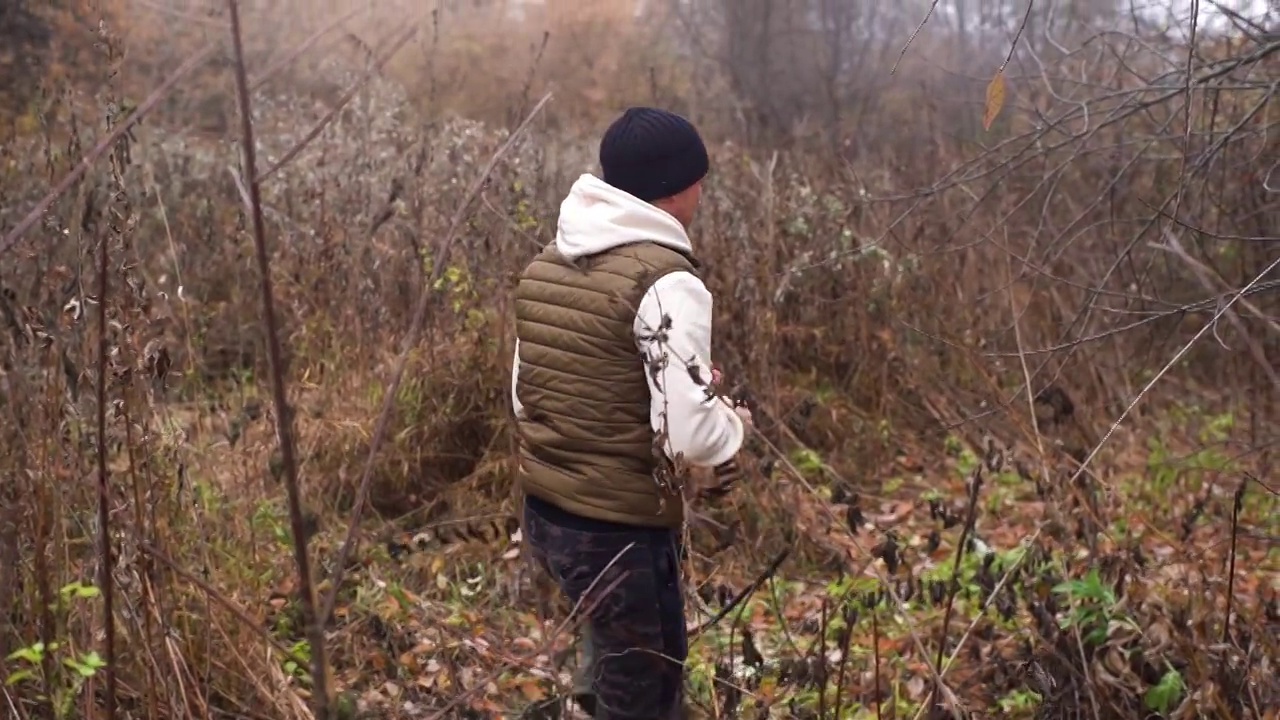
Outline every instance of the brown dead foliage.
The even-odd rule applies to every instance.
[[[434,297],[422,343],[411,349],[389,436],[377,454],[365,549],[342,583],[329,648],[342,712],[424,717],[454,703],[479,717],[505,717],[559,685],[550,665],[563,644],[535,613],[547,594],[492,545],[455,543],[392,561],[370,537],[509,509],[509,289],[515,273],[554,233],[558,201],[577,174],[592,170],[599,126],[626,103],[661,103],[693,114],[708,135],[715,167],[693,237],[717,300],[716,360],[750,395],[760,421],[743,487],[699,512],[688,576],[707,606],[747,584],[784,545],[796,551],[725,643],[698,652],[742,702],[815,718],[816,708],[950,715],[928,698],[953,696],[978,717],[1107,718],[1261,718],[1278,700],[1275,432],[1280,309],[1276,39],[1258,31],[1198,39],[1187,93],[1186,46],[1141,27],[1103,33],[1031,23],[1007,73],[1005,108],[983,132],[983,76],[962,74],[975,55],[1004,58],[1006,39],[923,32],[892,79],[887,71],[917,20],[848,2],[866,33],[852,57],[834,35],[752,3],[647,4],[647,15],[607,2],[574,13],[555,3],[516,22],[503,2],[427,14],[393,3],[324,35],[290,68],[258,86],[253,99],[263,168],[285,156],[351,87],[360,91],[304,151],[264,182],[263,198],[311,539],[324,591],[369,448],[371,430],[419,293]],[[103,686],[63,662],[100,648],[100,605],[54,602],[71,581],[93,584],[98,565],[94,449],[108,447],[120,715],[139,718],[308,717],[304,654],[266,370],[257,275],[242,192],[229,55],[217,54],[120,143],[0,261],[0,468],[0,675],[32,671],[0,698],[19,717],[51,717],[59,700],[83,717]],[[104,133],[196,47],[226,35],[221,5],[151,1],[124,6],[104,31],[82,18],[77,73],[53,72],[0,145],[0,232],[7,233]],[[285,2],[247,6],[250,77],[270,67],[347,6]],[[547,88],[556,93],[543,118],[493,174],[451,255],[438,258],[438,243],[463,195],[513,126]],[[110,243],[108,436],[95,438],[96,301],[92,262],[98,242]],[[751,683],[729,678],[746,657],[740,627],[788,670]],[[368,81],[368,59],[416,20],[419,35]],[[1150,697],[1172,671],[1187,689],[1157,711]],[[958,590],[937,579],[961,550],[970,557]],[[722,694],[696,697],[710,717],[733,717]],[[959,541],[969,511],[987,554]],[[956,658],[934,694],[938,647]],[[56,648],[32,664],[14,653],[39,642]],[[469,581],[491,566],[494,584],[472,594]],[[422,286],[435,263],[446,265],[439,284]],[[775,51],[768,66],[741,44]],[[129,52],[120,62],[102,54],[114,42]],[[837,602],[827,584],[853,587]],[[1027,539],[1024,563],[1007,555]]]

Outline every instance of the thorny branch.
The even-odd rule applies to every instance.
[[[890,72],[891,75],[895,74],[898,66],[908,50],[911,44],[922,30],[932,16],[938,5],[938,0],[933,0],[925,16],[911,34],[902,49]]]

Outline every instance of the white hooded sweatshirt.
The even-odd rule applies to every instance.
[[[667,434],[666,452],[671,459],[682,453],[684,461],[699,466],[716,466],[733,458],[743,444],[744,428],[741,419],[725,402],[708,397],[704,387],[694,381],[680,359],[694,359],[703,371],[703,380],[710,381],[711,353],[712,297],[701,280],[686,271],[665,274],[649,288],[639,304],[633,330],[639,350],[653,362],[665,352],[669,358],[656,385],[652,373],[646,373],[651,395],[651,422],[656,434],[666,424]],[[572,186],[560,209],[556,242],[558,250],[569,259],[590,255],[633,242],[650,241],[688,253],[692,247],[682,224],[665,211],[613,187],[591,174],[583,174]],[[518,387],[520,348],[517,338],[512,374],[512,403],[517,415],[522,410]],[[671,320],[665,343],[640,339],[660,326],[664,314]]]

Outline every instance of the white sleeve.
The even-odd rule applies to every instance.
[[[641,300],[634,325],[638,346],[651,369],[654,363],[663,363],[659,371],[645,370],[652,398],[651,421],[655,432],[660,432],[665,421],[667,433],[666,452],[670,458],[682,453],[685,461],[698,466],[715,466],[733,458],[742,446],[745,431],[741,420],[729,405],[720,399],[708,396],[706,385],[694,381],[688,365],[695,364],[703,383],[709,383],[711,378],[712,296],[700,279],[688,272],[675,272],[663,276],[652,285]]]
[[[519,339],[517,338],[515,342],[515,347],[512,365],[511,380],[511,396],[513,411],[517,418],[519,417],[523,407],[518,397],[518,383],[520,362],[519,349]]]

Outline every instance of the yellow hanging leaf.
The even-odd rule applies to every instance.
[[[983,123],[984,130],[989,131],[994,121],[999,115],[1004,105],[1006,94],[1006,83],[1002,70],[997,72],[988,85],[986,90],[986,94]]]

